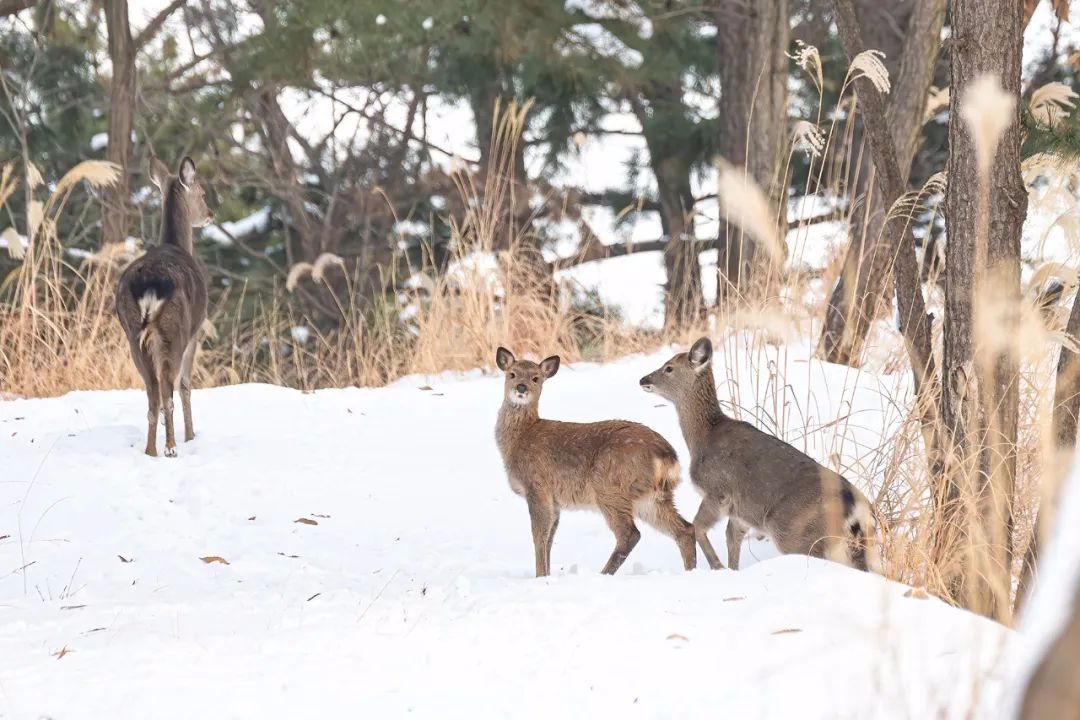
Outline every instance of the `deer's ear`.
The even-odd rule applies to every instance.
[[[196,183],[197,177],[197,173],[194,161],[186,155],[181,161],[178,172],[178,176],[181,182],[186,188],[190,188]]]
[[[505,371],[515,362],[515,356],[507,349],[501,346],[497,348],[496,357],[496,365],[500,370]]]
[[[152,182],[157,186],[159,190],[164,191],[167,185],[170,176],[170,172],[168,168],[160,159],[155,156],[151,156],[150,160],[149,175]]]
[[[708,337],[702,337],[694,343],[689,352],[689,361],[691,366],[696,372],[700,372],[710,364],[713,350],[711,342]]]
[[[557,356],[551,356],[543,360],[540,364],[541,371],[546,378],[550,378],[556,374],[560,366],[560,357],[556,355]]]

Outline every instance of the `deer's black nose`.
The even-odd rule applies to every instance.
[[[515,389],[519,393],[523,393],[527,392],[527,387],[523,384],[518,384]]]
[[[648,376],[647,376],[640,378],[639,385],[644,386],[650,385],[651,383]]]

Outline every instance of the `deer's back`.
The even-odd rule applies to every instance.
[[[558,503],[567,507],[595,505],[597,496],[612,493],[620,496],[639,497],[654,491],[657,481],[658,461],[668,467],[677,463],[677,455],[669,443],[656,432],[638,423],[617,420],[592,423],[576,423],[541,420],[514,448],[506,460],[507,470],[516,491],[521,492],[530,484],[549,485]]]
[[[786,518],[801,517],[810,525],[818,522],[826,488],[858,493],[848,481],[784,441],[745,422],[726,419],[713,429],[708,447],[693,457],[691,468],[691,480],[703,491],[732,499],[732,514],[748,524],[767,531],[771,519],[781,516]]]
[[[200,261],[176,245],[164,244],[153,247],[127,267],[118,281],[116,300],[117,315],[128,336],[139,333],[142,319],[138,301],[146,292],[152,292],[163,302],[158,316],[162,325],[173,328],[189,337],[195,334],[206,317],[208,298],[205,270]]]

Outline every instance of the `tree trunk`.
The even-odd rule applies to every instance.
[[[104,189],[103,229],[102,238],[103,245],[126,240],[129,199],[129,168],[132,131],[136,97],[136,69],[135,65],[136,47],[132,37],[129,22],[127,0],[105,0],[105,8],[109,51],[112,67],[112,74],[107,121],[108,141],[106,159],[118,165],[120,169],[117,181]]]
[[[821,342],[821,352],[826,361],[847,364],[857,363],[878,303],[882,297],[894,253],[884,229],[885,206],[880,195],[868,187],[870,215],[865,222],[855,222],[841,275],[833,289],[827,310]],[[891,96],[889,124],[903,183],[906,187],[911,164],[918,147],[926,104],[940,47],[940,38],[948,0],[918,0],[909,20],[901,54],[901,62]]]
[[[1080,594],[1074,590],[1074,595],[1062,630],[1038,663],[1025,691],[1018,716],[1019,720],[1080,720]]]
[[[664,252],[664,261],[667,280],[665,310],[665,328],[679,328],[695,324],[701,318],[704,308],[700,266],[693,219],[693,196],[690,184],[690,165],[683,157],[650,153],[660,200],[660,213],[663,232],[668,239]]]
[[[977,162],[977,140],[959,110],[973,83],[987,74],[997,75],[1005,92],[1019,99],[1022,32],[1022,0],[955,0],[953,4],[952,107],[949,131],[950,150],[946,202],[947,243],[945,276],[946,290],[941,411],[952,465],[946,472],[947,493],[944,523],[960,532],[952,539],[961,545],[946,549],[947,583],[954,599],[975,611],[1005,621],[1010,613],[1013,510],[1018,412],[1018,370],[1016,354],[1008,341],[1016,337],[1016,316],[1019,299],[1019,248],[1021,228],[1026,213],[1027,193],[1020,172],[1021,131],[1018,113],[999,141],[988,176],[981,179]]]
[[[931,319],[926,313],[915,254],[914,241],[909,225],[900,218],[886,222],[884,231],[894,255],[893,270],[900,330],[903,334],[911,368],[916,399],[916,410],[919,414],[931,467],[939,466],[936,406],[936,369],[932,350]],[[888,129],[884,99],[867,78],[856,80],[860,111],[875,166],[875,179],[884,205],[889,208],[903,193],[904,185],[891,136]],[[834,0],[836,22],[841,41],[849,61],[865,49],[851,0]]]
[[[716,0],[717,47],[721,87],[719,153],[735,167],[743,167],[773,202],[783,202],[781,174],[788,145],[786,112],[790,18],[787,0],[772,0],[768,2]],[[744,295],[754,284],[754,276],[761,270],[754,242],[737,226],[721,222],[717,240],[718,256],[718,297]]]

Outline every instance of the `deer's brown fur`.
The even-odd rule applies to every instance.
[[[817,556],[880,572],[874,516],[867,498],[845,478],[826,468],[787,443],[747,423],[728,417],[719,407],[711,364],[712,346],[708,338],[700,338],[688,352],[677,354],[655,371],[639,380],[643,389],[657,393],[675,404],[683,434],[691,454],[690,479],[704,497],[694,522],[695,534],[712,568],[723,567],[706,533],[724,517],[728,517],[727,533],[728,565],[737,570],[742,540],[749,527],[769,535],[781,552]]]
[[[179,382],[185,425],[185,442],[194,438],[190,403],[191,375],[199,330],[206,317],[208,300],[206,270],[193,251],[193,227],[200,227],[212,222],[214,216],[208,207],[191,158],[184,157],[175,176],[156,158],[151,159],[150,177],[163,194],[163,217],[160,243],[128,266],[119,279],[116,294],[117,315],[128,339],[134,362],[144,380],[148,397],[148,423],[146,455],[157,456],[156,431],[159,410],[164,409],[166,431],[165,456],[176,456],[173,417],[174,386]]]
[[[692,527],[674,508],[673,491],[681,478],[677,456],[672,446],[657,433],[640,424],[619,420],[588,423],[563,422],[539,418],[538,403],[544,381],[555,374],[560,365],[558,356],[549,357],[539,364],[526,360],[517,361],[509,350],[499,347],[496,357],[497,366],[505,373],[504,398],[496,425],[496,439],[512,490],[525,498],[531,516],[537,577],[549,575],[551,548],[561,509],[589,508],[599,510],[615,535],[617,544],[603,570],[606,575],[616,572],[641,537],[634,520],[640,519],[677,540],[685,568],[694,569],[697,560]]]

